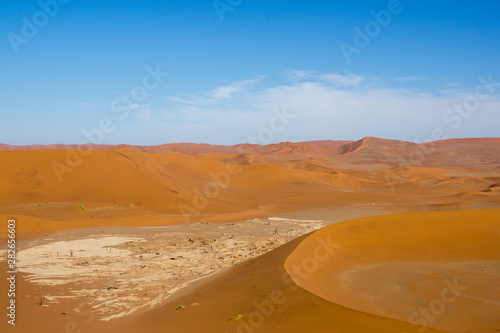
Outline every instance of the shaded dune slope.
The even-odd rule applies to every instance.
[[[65,150],[1,151],[0,158],[7,163],[0,164],[0,214],[26,216],[36,219],[62,221],[86,221],[91,225],[118,225],[110,219],[121,218],[123,225],[153,225],[179,223],[190,221],[223,221],[260,217],[278,213],[304,210],[312,208],[332,208],[355,204],[369,207],[377,205],[389,210],[393,207],[402,207],[407,210],[452,209],[466,205],[470,208],[498,208],[500,173],[495,169],[479,169],[496,159],[495,155],[480,149],[483,158],[474,166],[474,160],[458,159],[460,163],[469,163],[468,169],[384,165],[371,171],[356,169],[360,165],[374,165],[380,161],[379,154],[390,154],[392,142],[386,142],[389,148],[376,149],[378,144],[368,149],[377,139],[367,138],[356,149],[339,157],[303,157],[303,152],[327,149],[308,144],[301,147],[298,155],[280,155],[289,151],[288,143],[268,148],[278,153],[269,157],[248,153],[240,155],[228,155],[220,153],[205,153],[198,155],[188,155],[178,152],[159,154],[131,150],[126,148],[91,151],[79,160]],[[343,167],[348,167],[351,162],[339,161],[344,158],[358,160],[354,168],[342,168],[335,165],[344,163]],[[54,164],[67,166],[59,180]],[[357,154],[374,156],[365,160]]]
[[[128,332],[144,331],[149,332],[162,332],[167,326],[170,332],[239,332],[287,332],[294,333],[313,332],[317,333],[324,332],[369,332],[392,333],[411,332],[412,326],[404,322],[357,311],[331,303],[297,286],[284,269],[285,260],[305,237],[301,237],[267,254],[244,263],[193,291],[160,307],[136,316],[110,323],[108,327],[99,332],[113,331]],[[241,320],[229,321],[235,315],[242,315]],[[184,310],[175,310],[180,305],[186,305]],[[427,329],[429,333],[442,332],[434,329]]]

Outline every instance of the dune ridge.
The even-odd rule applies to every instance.
[[[351,332],[400,333],[405,331],[412,332],[413,328],[409,323],[357,311],[329,302],[297,286],[284,269],[285,260],[306,237],[304,236],[282,246],[264,255],[241,264],[224,274],[196,288],[192,291],[158,308],[145,312],[134,317],[120,319],[97,331],[116,330],[122,332],[135,332],[140,329],[153,332],[160,327],[168,327],[175,332],[198,332],[206,330],[209,322],[211,332],[288,332],[293,333],[314,332],[318,333],[327,332],[346,333]],[[179,304],[200,304],[196,306],[189,306],[183,311],[175,310]],[[233,322],[228,320],[239,313],[242,318]],[[429,328],[425,332],[434,333],[443,331]]]
[[[203,220],[218,221],[239,216],[243,219],[260,217],[275,213],[299,211],[316,208],[332,209],[354,204],[358,207],[376,207],[388,211],[394,209],[404,211],[410,207],[415,211],[467,208],[495,208],[499,189],[500,169],[495,153],[500,147],[495,139],[445,141],[446,145],[441,148],[439,141],[422,166],[397,164],[402,154],[410,154],[405,147],[419,145],[391,140],[365,138],[357,142],[338,146],[321,142],[321,146],[286,143],[267,146],[241,154],[230,155],[219,152],[208,152],[193,155],[180,152],[156,153],[135,150],[125,147],[92,151],[78,160],[65,149],[0,151],[0,158],[7,162],[0,165],[0,214],[25,216],[46,221],[86,221],[91,225],[101,222],[106,225],[117,225],[112,219],[121,219],[128,225],[135,216],[145,217],[136,223],[169,224]],[[187,146],[191,152],[206,151],[212,146],[191,144]],[[68,166],[59,175],[53,165]],[[335,149],[346,149],[342,155],[330,155]]]
[[[494,331],[500,327],[499,309],[500,299],[500,288],[497,283],[500,276],[500,209],[419,213],[364,218],[331,225],[313,233],[298,245],[285,261],[285,269],[299,286],[324,299],[351,309],[412,323],[417,328],[424,325],[450,332],[485,332]],[[419,310],[432,308],[433,304],[443,306],[434,320],[426,320]],[[318,240],[327,241],[334,249],[324,258],[317,255]],[[308,267],[300,263],[315,262]]]
[[[83,330],[94,332],[135,332],[139,331],[212,332],[413,332],[424,327],[421,316],[411,317],[420,307],[427,308],[448,283],[468,284],[467,291],[446,305],[443,316],[425,323],[427,332],[464,332],[461,327],[483,333],[498,329],[493,305],[497,304],[495,281],[500,277],[498,266],[498,219],[500,187],[499,139],[450,140],[420,144],[367,137],[354,143],[329,141],[259,145],[219,146],[191,144],[169,144],[156,147],[134,146],[96,146],[82,154],[63,146],[0,151],[0,212],[0,219],[16,218],[21,247],[31,253],[42,250],[45,261],[52,262],[60,250],[66,252],[65,258],[54,265],[62,269],[65,262],[90,275],[85,285],[76,277],[67,289],[35,285],[29,281],[42,281],[32,272],[44,272],[38,261],[27,262],[18,279],[24,294],[20,306],[36,321],[44,320],[46,332],[62,331],[67,320],[77,320]],[[108,307],[93,312],[97,319],[89,323],[77,319],[85,310],[74,297],[79,289],[79,296],[100,295],[94,307],[104,298]],[[177,294],[176,281],[183,285],[213,271],[202,267],[226,268],[224,261],[233,268],[221,274],[198,282]],[[145,289],[128,298],[133,284],[112,282],[115,272],[135,277]],[[83,245],[85,239],[103,239],[73,258],[61,246]],[[104,237],[114,240],[116,230],[124,237],[138,237],[144,240],[106,247]],[[113,249],[127,265],[111,265],[109,261],[92,257],[92,253],[111,254]],[[173,268],[167,289],[161,275],[166,267],[186,268],[190,271],[181,279]],[[318,223],[334,225],[276,248],[280,244],[318,227]],[[319,234],[322,238],[322,261],[313,262]],[[154,275],[156,281],[149,287],[140,281],[145,271]],[[376,216],[399,213],[410,214],[369,218],[332,224],[356,217]],[[128,302],[136,302],[137,312],[126,310]],[[161,290],[169,297],[146,298]],[[294,271],[297,265],[306,270],[307,278]],[[6,228],[0,230],[0,244],[5,244]],[[190,260],[198,256],[205,266],[189,261]],[[35,329],[31,322],[23,322],[23,328]],[[217,246],[224,246],[223,255],[217,255]],[[96,270],[103,276],[105,280],[94,279]],[[236,247],[242,257],[230,253]],[[471,310],[465,314],[458,307]],[[64,239],[76,236],[75,242]],[[213,237],[204,238],[209,230]]]

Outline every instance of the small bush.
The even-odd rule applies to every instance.
[[[236,315],[230,318],[229,321],[236,321],[241,319],[242,317],[243,316],[239,314],[237,315]]]

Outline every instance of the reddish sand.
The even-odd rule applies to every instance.
[[[94,225],[99,220],[98,224],[115,225],[110,219],[142,216],[151,224],[179,223],[185,220],[180,214],[190,220],[221,220],[265,216],[269,214],[317,208],[332,208],[354,204],[362,206],[382,206],[393,211],[421,210],[435,210],[467,205],[471,208],[494,208],[499,189],[500,167],[495,154],[500,148],[494,139],[479,142],[462,140],[436,143],[433,155],[429,155],[423,166],[398,164],[398,160],[412,155],[413,144],[370,138],[366,138],[358,142],[336,147],[324,148],[307,144],[282,144],[267,146],[259,150],[238,155],[228,155],[216,152],[208,152],[210,146],[204,147],[201,155],[191,156],[180,153],[154,154],[122,148],[88,152],[88,156],[79,157],[66,150],[33,150],[0,152],[1,157],[9,163],[0,164],[0,171],[3,176],[0,180],[0,213],[56,221],[64,220],[81,221]],[[330,156],[327,149],[342,150],[342,155]],[[438,148],[442,145],[450,145],[456,148]]]
[[[0,220],[16,217],[19,248],[37,253],[34,248],[39,245],[57,248],[50,239],[56,235],[76,236],[87,232],[89,227],[143,227],[185,225],[187,234],[194,223],[216,223],[213,230],[223,230],[221,223],[236,223],[240,231],[231,238],[258,237],[254,229],[246,229],[241,221],[285,217],[297,226],[313,219],[329,224],[350,218],[399,213],[415,214],[350,221],[325,228],[310,236],[297,239],[255,259],[242,263],[222,275],[185,290],[162,306],[106,322],[98,311],[88,312],[77,298],[62,298],[61,303],[40,306],[38,299],[47,295],[69,296],[72,290],[103,288],[100,284],[84,285],[73,282],[63,288],[34,285],[36,278],[28,273],[19,273],[19,324],[16,332],[61,332],[65,331],[100,332],[254,332],[418,332],[421,326],[409,324],[422,319],[410,316],[421,306],[426,306],[435,299],[444,277],[470,281],[467,291],[434,320],[428,320],[426,332],[492,332],[499,329],[497,286],[492,281],[498,281],[498,210],[500,206],[500,139],[457,139],[420,144],[367,137],[358,141],[316,141],[296,143],[287,142],[265,146],[255,145],[220,146],[189,144],[168,144],[154,147],[94,145],[78,148],[61,145],[23,147],[0,145],[0,174]],[[305,280],[292,273],[295,282],[288,276],[291,266],[308,262],[316,235],[331,236],[340,247]],[[254,313],[262,302],[274,310],[263,318]],[[6,247],[7,227],[0,230],[0,254]],[[3,303],[8,282],[3,278],[0,284]],[[156,229],[146,229],[144,238],[155,238]],[[169,252],[175,245],[162,243],[161,248]],[[298,227],[289,227],[288,234],[292,236]],[[0,261],[1,270],[6,271],[5,261]],[[103,270],[105,263],[95,260]],[[127,231],[128,237],[138,232]],[[175,311],[180,304],[186,307]]]
[[[476,210],[468,211],[437,212],[397,215],[359,219],[337,224],[324,228],[305,239],[286,260],[285,268],[299,286],[331,302],[368,313],[415,323],[418,330],[424,325],[450,332],[492,332],[500,328],[500,238],[500,210]],[[331,245],[329,253],[320,246],[325,243]],[[428,317],[423,313],[427,309]]]

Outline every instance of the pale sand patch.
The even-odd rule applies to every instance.
[[[82,259],[91,259],[98,262],[102,262],[106,264],[110,272],[117,271],[121,271],[121,265],[118,259],[127,256],[133,252],[122,249],[113,249],[112,247],[131,241],[137,241],[141,238],[119,237],[100,237],[98,238],[86,238],[67,241],[59,241],[33,247],[19,252],[17,256],[17,266],[19,271],[33,275],[30,279],[31,282],[39,282],[45,285],[58,285],[68,283],[68,278],[72,278],[72,282],[91,282],[95,277],[96,268],[90,266],[88,262]],[[72,256],[70,251],[73,251]]]
[[[272,217],[236,223],[216,224],[201,223],[189,225],[180,225],[157,228],[122,228],[112,229],[120,232],[115,235],[94,232],[86,235],[77,229],[58,237],[54,235],[32,243],[19,253],[18,270],[27,274],[27,281],[47,286],[58,286],[57,294],[44,295],[44,306],[60,302],[66,298],[71,297],[91,307],[100,320],[111,320],[125,316],[142,309],[149,308],[162,304],[171,296],[191,283],[220,272],[241,262],[261,255],[297,237],[321,228],[329,223],[322,220],[304,220]],[[72,258],[69,250],[74,250]]]
[[[278,217],[269,217],[268,220],[273,221],[284,221],[297,222],[301,222],[314,223],[314,222],[318,223],[322,223],[325,221],[323,220],[310,220],[294,219]]]
[[[0,263],[4,261],[7,261],[8,257],[7,259],[7,250],[0,250]]]

